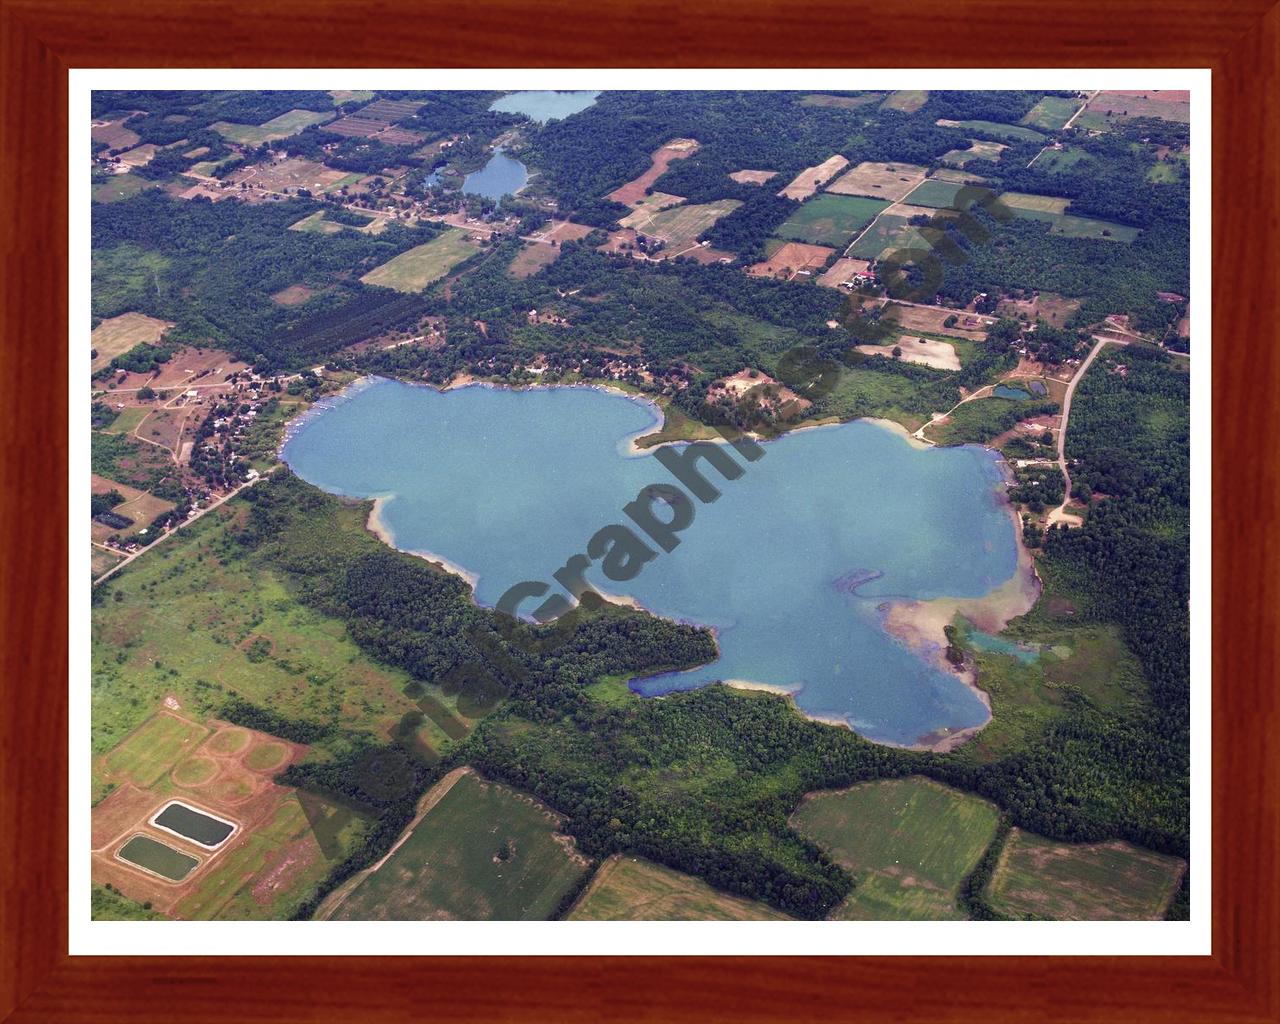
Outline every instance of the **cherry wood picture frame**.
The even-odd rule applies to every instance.
[[[0,146],[4,272],[0,421],[0,666],[0,1021],[307,1021],[786,1021],[1280,1021],[1277,710],[1280,462],[1272,435],[1280,385],[1277,232],[1280,227],[1280,7],[1267,0],[1174,0],[1168,3],[1085,0],[919,0],[871,4],[810,0],[696,5],[612,0],[503,0],[471,4],[352,0],[184,0],[0,0],[0,51],[4,76]],[[959,930],[954,957],[674,958],[657,949],[627,958],[169,957],[70,957],[67,952],[68,634],[67,575],[68,69],[78,67],[1209,67],[1213,93],[1213,587],[1191,599],[1213,603],[1213,949],[1207,957],[968,957]]]

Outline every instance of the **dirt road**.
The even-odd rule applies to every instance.
[[[1095,344],[1067,386],[1062,407],[1061,421],[1057,441],[1057,461],[1065,483],[1064,500],[1060,506],[1050,511],[1047,520],[1047,525],[1051,526],[1061,522],[1071,526],[1079,526],[1083,524],[1081,517],[1065,511],[1071,497],[1072,483],[1065,455],[1065,443],[1072,400],[1077,385],[1087,372],[1092,363],[1103,347],[1108,344],[1127,345],[1127,341],[1095,337]]]

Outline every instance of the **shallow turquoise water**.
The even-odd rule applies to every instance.
[[[544,123],[551,120],[562,119],[593,105],[599,95],[599,91],[575,91],[565,92],[543,91],[522,91],[502,97],[491,104],[489,109],[496,112],[524,114],[533,120]]]
[[[586,578],[605,593],[628,595],[659,614],[716,628],[722,656],[708,667],[633,682],[633,688],[649,696],[733,678],[795,689],[796,702],[810,715],[842,719],[871,739],[908,744],[942,727],[961,728],[986,721],[986,710],[970,689],[882,631],[877,605],[891,597],[982,596],[1013,576],[1017,562],[1013,529],[999,494],[999,456],[978,447],[921,450],[879,425],[864,421],[788,434],[764,446],[764,457],[744,466],[740,478],[727,481],[701,463],[721,497],[708,505],[691,498],[695,516],[671,553],[660,552],[628,583],[606,579],[595,563]],[[330,492],[361,497],[392,495],[382,513],[399,549],[435,554],[477,575],[477,599],[490,606],[517,581],[546,581],[561,594],[552,574],[607,523],[633,524],[620,511],[646,484],[676,482],[652,452],[628,454],[628,439],[652,428],[657,411],[649,404],[591,388],[506,389],[471,387],[445,392],[375,379],[314,410],[292,432],[281,453],[297,474]]]
[[[1013,387],[1004,384],[1000,384],[995,387],[992,393],[994,397],[1015,400],[1029,400],[1032,396],[1030,392],[1021,388]]]
[[[1012,656],[1027,664],[1033,663],[1040,658],[1040,645],[1029,646],[975,629],[969,632],[967,640],[975,648],[982,651]]]
[[[524,164],[500,151],[494,153],[483,168],[466,176],[462,188],[463,193],[480,195],[497,200],[506,194],[514,195],[526,184],[528,177],[527,169]]]

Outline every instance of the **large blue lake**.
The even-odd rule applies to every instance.
[[[659,614],[716,628],[722,657],[708,667],[633,682],[639,693],[652,696],[725,678],[793,689],[797,704],[811,716],[841,720],[871,739],[908,745],[937,730],[966,728],[987,721],[986,708],[964,683],[883,631],[877,606],[891,598],[981,597],[1014,575],[1017,553],[1011,520],[1002,505],[998,456],[978,447],[920,449],[882,425],[862,421],[793,433],[764,445],[764,455],[735,480],[720,480],[713,468],[704,470],[723,495],[710,505],[694,501],[696,515],[672,553],[661,553],[628,583],[609,581],[594,564],[586,577],[605,594],[627,595]],[[629,440],[656,424],[654,406],[591,388],[543,388],[519,391],[477,386],[444,392],[376,378],[311,411],[291,432],[281,455],[299,476],[330,492],[357,497],[385,497],[381,519],[399,549],[437,555],[475,575],[477,600],[490,606],[515,582],[540,579],[562,592],[551,575],[606,523],[632,524],[620,511],[646,484],[676,482],[651,451],[633,455]]]
[[[497,112],[523,114],[533,120],[543,123],[568,117],[594,104],[599,91],[521,91],[501,97],[490,105],[489,110]]]

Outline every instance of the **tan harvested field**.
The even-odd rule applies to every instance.
[[[889,319],[901,326],[905,330],[947,335],[976,340],[985,340],[987,327],[995,321],[993,317],[940,307],[917,306],[889,303],[884,308],[882,319]],[[945,321],[952,315],[957,317],[957,323],[950,327],[945,326]]]
[[[92,359],[91,370],[95,371],[109,364],[112,359],[129,351],[139,343],[156,343],[173,324],[138,312],[129,312],[103,321],[91,333],[91,347],[98,354]]]
[[[1185,123],[1190,122],[1190,95],[1188,90],[1104,90],[1091,100],[1077,123],[1091,129],[1101,127],[1110,120],[1150,117]]]
[[[424,105],[423,101],[379,99],[356,111],[356,115],[370,119],[382,121],[389,124],[405,120],[421,110]]]
[[[1121,841],[1086,844],[1071,844],[1054,841],[1015,828],[1007,840],[987,891],[993,906],[1012,917],[1058,920],[1160,920],[1179,885],[1186,865],[1181,859],[1151,852]]]
[[[198,146],[181,154],[186,158],[193,159],[203,156],[210,152],[210,148],[207,146]]]
[[[972,144],[969,149],[948,151],[941,159],[942,163],[961,168],[970,162],[981,160],[994,162],[999,160],[1001,153],[1009,147],[1000,143],[978,140],[970,140]]]
[[[133,435],[139,439],[167,448],[177,459],[186,426],[195,407],[184,406],[175,408],[158,408],[151,412],[133,431]]]
[[[559,248],[544,243],[526,242],[513,259],[507,270],[508,275],[516,279],[524,279],[532,276],[556,261],[560,253]]]
[[[884,109],[893,109],[908,113],[912,113],[918,110],[927,102],[929,95],[929,90],[899,90],[890,94],[880,106]]]
[[[132,148],[119,156],[120,161],[132,167],[143,166],[150,162],[160,147],[149,143]]]
[[[554,241],[558,246],[567,241],[578,241],[590,234],[594,229],[588,226],[574,223],[570,221],[553,221],[529,237],[543,241]]]
[[[925,177],[927,168],[901,163],[868,162],[860,163],[826,188],[827,193],[868,196],[895,201],[905,198]]]
[[[661,921],[730,921],[791,920],[786,915],[765,904],[717,891],[700,879],[639,858],[618,854],[603,863],[568,916],[567,920],[602,921],[638,920]]]
[[[136,146],[140,140],[140,135],[125,127],[124,123],[132,114],[108,122],[94,123],[91,129],[91,136],[94,141],[106,143],[111,150],[120,150]]]
[[[803,200],[813,195],[821,185],[828,181],[848,165],[848,159],[837,153],[820,164],[801,171],[789,184],[779,191],[778,195],[790,199]]]
[[[1066,320],[1082,305],[1082,300],[1069,298],[1049,292],[1041,292],[1029,299],[1002,299],[997,306],[996,312],[998,316],[1017,317],[1024,314],[1029,320],[1043,319],[1054,327],[1064,327]]]
[[[778,171],[744,169],[728,174],[731,179],[741,184],[751,184],[762,185],[777,175]]]
[[[1064,213],[1072,200],[1065,198],[1015,192],[1004,192],[999,197],[999,201],[1004,205],[1019,210],[1025,210],[1039,213],[1060,214]]]
[[[746,268],[746,273],[757,276],[788,280],[803,272],[811,273],[824,265],[835,250],[829,247],[798,242],[786,242],[777,248],[766,261],[758,263]]]
[[[696,140],[680,138],[669,141],[651,154],[651,167],[638,177],[614,190],[606,198],[625,205],[634,206],[666,171],[672,161],[686,158],[698,150],[699,144]]]
[[[901,352],[899,357],[902,361],[923,365],[942,370],[957,371],[961,370],[961,364],[953,346],[945,342],[931,340],[905,335],[886,345],[856,345],[857,351],[869,355],[894,358],[893,351],[896,346]]]
[[[665,244],[664,256],[670,258],[697,244],[697,238],[718,220],[741,205],[741,201],[726,199],[703,204],[682,205],[655,212],[650,210],[638,209],[618,222],[625,228],[632,228],[645,236],[661,239]]]
[[[846,257],[838,260],[816,280],[818,284],[827,287],[837,287],[849,283],[856,275],[863,274],[870,268],[870,261]]]
[[[316,291],[305,285],[300,284],[289,286],[275,293],[270,298],[278,305],[287,307],[299,305],[305,302],[314,295]]]
[[[172,510],[175,506],[173,502],[166,501],[146,492],[135,498],[127,501],[115,507],[112,511],[133,520],[137,528],[146,527],[159,516]]]

